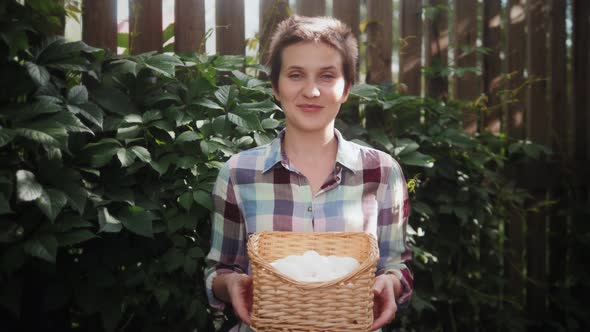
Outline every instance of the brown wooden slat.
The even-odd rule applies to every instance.
[[[467,54],[463,52],[463,47],[475,47],[477,38],[477,0],[463,0],[454,2],[455,26],[455,62],[457,67],[477,67],[477,57],[476,53]],[[481,91],[480,83],[475,73],[467,72],[461,77],[456,77],[454,93],[456,98],[463,100],[475,100]],[[477,114],[470,110],[465,110],[463,118],[465,131],[469,133],[473,133],[477,131]]]
[[[391,68],[392,62],[393,35],[392,16],[393,9],[391,1],[367,0],[367,34],[366,63],[367,71],[366,82],[370,84],[380,84],[392,80],[392,72]],[[384,112],[378,108],[366,108],[366,126],[369,128],[377,128],[382,126],[384,120]]]
[[[544,318],[546,314],[546,250],[547,246],[546,239],[546,210],[534,213],[530,213],[527,217],[527,247],[526,251],[527,267],[527,282],[526,295],[528,316],[532,321]],[[527,0],[527,7],[527,70],[531,78],[547,78],[546,57],[538,55],[546,53],[546,32],[545,21],[546,9],[544,0]],[[527,102],[527,116],[526,120],[527,130],[527,135],[533,142],[544,144],[549,142],[548,120],[546,107],[547,103],[547,97],[546,80],[533,83],[528,89]],[[540,202],[546,198],[546,190],[537,190],[532,192],[533,202]]]
[[[574,0],[573,3],[573,72],[574,118],[574,158],[577,160],[586,160],[590,159],[590,115],[588,110],[590,110],[590,41],[590,2],[583,0]]]
[[[400,51],[400,75],[399,82],[405,84],[407,88],[406,93],[412,95],[421,95],[421,67],[422,45],[422,5],[420,0],[401,0],[401,26],[400,31],[403,42]]]
[[[525,129],[524,122],[524,90],[517,90],[524,82],[523,72],[526,58],[525,37],[526,9],[525,0],[509,0],[507,11],[508,18],[506,59],[507,63],[507,71],[510,76],[508,83],[508,89],[516,93],[511,96],[506,96],[506,102],[508,102],[506,118],[506,130],[509,135],[516,138],[524,138]]]
[[[304,16],[324,16],[326,11],[326,7],[325,0],[297,0],[296,4],[297,14]]]
[[[260,0],[260,18],[259,22],[260,40],[260,44],[259,51],[261,55],[262,63],[265,64],[269,58],[267,53],[271,36],[279,22],[280,22],[289,16],[289,5],[288,0]]]
[[[150,51],[161,51],[163,46],[162,23],[162,4],[160,0],[129,0],[129,18],[130,46],[131,54],[138,54]]]
[[[426,17],[426,29],[425,66],[432,67],[435,63],[443,67],[447,66],[448,62],[448,48],[449,42],[448,19],[448,11],[446,10],[437,10],[435,17]],[[431,76],[426,78],[426,96],[446,98],[448,94],[448,77]],[[448,6],[448,0],[425,0],[430,6]]]
[[[203,52],[205,47],[204,43],[205,29],[205,11],[204,0],[175,0],[175,52],[180,53]]]
[[[217,53],[224,55],[241,55],[245,54],[245,29],[244,6],[244,0],[216,0],[216,45]]]
[[[97,47],[104,48],[116,54],[117,48],[117,0],[105,0],[101,1],[89,0],[85,0],[82,5],[82,21],[83,25],[82,32],[82,37],[83,41],[90,45]]]
[[[502,20],[501,0],[488,0],[483,3],[484,9],[483,40],[483,46],[490,49],[490,52],[483,57],[483,91],[488,95],[488,105],[491,107],[488,113],[483,114],[483,129],[496,133],[500,132],[502,111],[501,102],[498,93],[502,70],[501,65],[500,53]]]
[[[360,34],[360,0],[340,0],[333,2],[333,16],[338,19],[350,26],[358,42]],[[357,69],[355,78],[358,82],[359,78],[359,70],[360,66],[357,66]],[[358,63],[360,64],[360,60]]]

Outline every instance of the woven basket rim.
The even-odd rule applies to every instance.
[[[341,283],[345,283],[354,278],[360,273],[364,272],[372,268],[379,258],[379,254],[377,244],[375,237],[371,234],[363,232],[302,232],[280,231],[262,231],[254,233],[249,236],[247,250],[251,263],[256,263],[269,272],[274,274],[282,280],[300,289],[309,290],[336,285]],[[277,233],[288,236],[292,235],[296,236],[312,234],[316,236],[335,237],[360,236],[366,238],[369,242],[371,249],[368,256],[363,262],[359,262],[359,267],[342,277],[327,281],[322,281],[308,282],[295,280],[282,273],[277,269],[263,259],[260,255],[250,244],[252,239],[256,237],[271,236]]]

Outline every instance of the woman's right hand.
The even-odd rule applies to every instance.
[[[226,283],[227,291],[229,296],[235,313],[241,321],[249,325],[251,324],[250,315],[252,307],[252,278],[246,274],[238,273],[232,273],[227,276]]]

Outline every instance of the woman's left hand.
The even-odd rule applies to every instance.
[[[371,329],[374,331],[391,322],[395,317],[397,306],[395,299],[394,286],[394,281],[395,275],[388,274],[384,274],[376,277],[373,289],[374,293],[374,307],[373,305],[374,321]]]

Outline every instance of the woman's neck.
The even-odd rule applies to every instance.
[[[319,162],[329,160],[335,162],[338,145],[333,126],[331,126],[322,131],[312,132],[302,132],[290,127],[286,127],[285,136],[283,142],[283,147],[289,159],[298,163]]]

